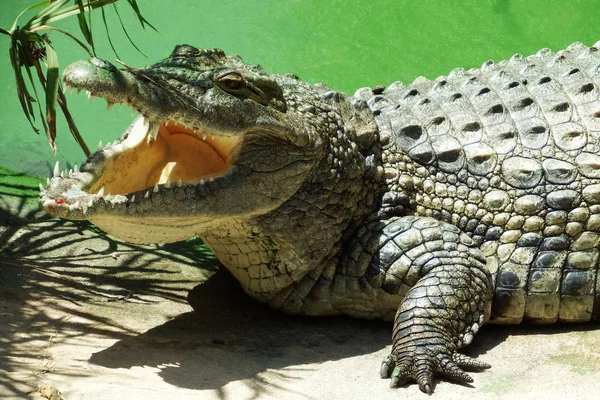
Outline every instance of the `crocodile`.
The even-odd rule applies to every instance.
[[[40,206],[52,215],[72,220],[88,220],[115,237],[134,243],[166,243],[199,236],[251,297],[285,313],[318,316],[345,315],[352,317],[393,321],[391,352],[381,364],[380,373],[394,388],[415,381],[423,392],[431,394],[439,376],[463,383],[474,381],[467,373],[491,367],[486,363],[459,353],[485,323],[509,324],[599,321],[600,313],[599,245],[600,241],[600,42],[590,47],[577,43],[555,53],[547,48],[527,57],[518,54],[503,62],[486,61],[480,69],[456,69],[434,80],[418,77],[411,85],[395,82],[386,87],[361,88],[352,96],[331,90],[323,84],[307,84],[294,75],[270,74],[218,49],[203,49],[178,44],[169,57],[145,68],[120,68],[98,58],[76,62],[64,70],[64,86],[87,91],[89,97],[126,105],[140,113],[120,139],[102,146],[81,166],[62,172],[58,163],[46,187],[40,186]]]

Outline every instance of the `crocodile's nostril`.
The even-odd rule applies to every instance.
[[[113,72],[117,70],[116,67],[107,61],[94,57],[90,59],[90,63],[99,68],[107,70]]]

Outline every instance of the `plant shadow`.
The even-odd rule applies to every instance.
[[[138,335],[141,329],[129,326],[128,322],[106,312],[128,304],[142,306],[165,302],[185,305],[188,290],[218,269],[219,263],[198,239],[169,245],[135,246],[115,240],[87,222],[73,222],[52,218],[38,208],[36,200],[38,180],[0,168],[0,397],[25,398],[52,372],[54,363],[48,347],[76,341],[91,335],[119,339]]]

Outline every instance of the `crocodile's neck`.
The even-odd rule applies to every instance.
[[[200,234],[204,242],[239,282],[248,294],[262,302],[267,302],[274,296],[307,273],[307,268],[295,260],[296,246],[280,238],[274,238],[259,231],[249,223],[244,221],[230,221],[216,230]]]
[[[376,218],[380,207],[383,188],[380,146],[371,111],[365,105],[357,107],[353,106],[350,98],[340,93],[331,94],[333,105],[320,126],[329,130],[329,134],[321,136],[324,143],[321,161],[308,174],[308,178],[295,195],[277,209],[262,215],[243,219],[231,219],[215,228],[198,233],[204,241],[224,265],[239,281],[246,292],[260,301],[284,310],[292,307],[294,285],[301,281],[310,286],[321,276],[324,269],[337,266],[340,256],[344,251],[344,245],[355,233],[356,229],[367,221]]]

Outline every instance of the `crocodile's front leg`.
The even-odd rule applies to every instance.
[[[440,375],[462,382],[471,382],[472,378],[461,369],[475,370],[489,368],[489,365],[457,353],[458,349],[469,344],[478,330],[490,316],[492,289],[491,277],[485,266],[485,259],[472,240],[455,226],[426,217],[404,217],[383,225],[380,237],[385,244],[379,251],[379,266],[383,260],[394,260],[385,271],[384,283],[395,280],[402,280],[402,286],[414,284],[410,279],[418,279],[399,306],[394,323],[392,352],[382,364],[381,373],[383,378],[391,377],[391,386],[395,387],[412,379],[416,381],[423,392],[432,393],[434,375]]]

